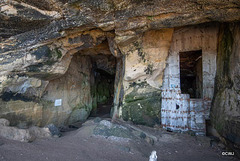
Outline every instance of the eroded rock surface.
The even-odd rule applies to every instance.
[[[143,141],[145,142],[153,145],[158,139],[157,138],[146,131],[142,130],[141,129],[134,126],[128,125],[126,123],[122,122],[111,122],[107,120],[102,120],[98,122],[97,122],[93,120],[87,120],[83,125],[78,131],[77,135],[75,136],[82,135],[90,137],[99,137],[107,139],[110,141],[117,142],[126,142],[124,143],[131,141]]]
[[[240,59],[240,49],[239,45],[240,41],[240,33],[239,22],[234,24],[223,24],[220,29],[220,32],[218,48],[217,71],[216,75],[215,96],[211,112],[213,124],[216,129],[226,140],[230,144],[233,149],[238,149],[237,154],[240,157],[240,126],[239,128],[240,122],[239,118],[240,116],[240,90],[239,85],[240,79],[239,75]]]
[[[167,118],[180,119],[184,122],[184,130],[188,128],[190,111],[203,112],[199,115],[193,115],[192,123],[200,124],[201,131],[205,133],[205,119],[208,119],[214,89],[215,65],[215,51],[218,51],[216,87],[212,111],[215,121],[231,131],[230,124],[234,124],[233,136],[225,136],[233,142],[238,142],[238,121],[239,113],[238,109],[239,95],[238,89],[239,75],[238,69],[239,41],[239,35],[236,27],[231,27],[226,31],[217,31],[222,22],[240,21],[240,0],[221,1],[217,0],[168,0],[153,0],[149,1],[143,0],[85,0],[81,1],[77,0],[33,0],[0,0],[0,113],[0,117],[9,119],[12,125],[22,128],[26,128],[32,125],[43,126],[52,123],[58,126],[86,120],[90,113],[96,111],[98,104],[113,99],[111,115],[114,119],[119,118],[141,124],[152,126],[156,124],[161,124],[162,110],[162,98],[164,82],[169,85],[167,89],[171,93],[172,88],[176,89],[174,97],[175,101],[170,104],[171,108],[165,110]],[[180,81],[179,64],[179,52],[185,52],[189,50],[203,50],[203,89],[202,99],[190,107],[200,110],[183,110],[183,104],[180,100],[181,89],[176,82]],[[206,30],[198,25],[209,22],[209,26],[216,26],[212,29]],[[176,81],[172,83],[163,77],[169,76],[176,75]],[[222,115],[230,117],[222,122]],[[180,113],[180,116],[174,117],[172,113]],[[220,44],[216,48],[218,34]],[[221,134],[225,135],[221,128],[217,128]],[[200,105],[209,109],[202,109],[196,106]],[[171,121],[167,120],[166,126],[170,125]],[[172,70],[166,69],[167,64]],[[215,110],[218,105],[221,110]],[[176,127],[182,129],[182,124]],[[99,76],[105,74],[105,78]],[[106,79],[109,75],[112,79]],[[196,32],[195,36],[190,35]],[[115,91],[110,91],[113,87]]]
[[[64,108],[60,109],[52,106],[51,102],[62,94],[61,89],[53,90],[52,83],[57,87],[69,90],[70,85],[66,88],[61,85],[61,81],[71,81],[60,78],[69,73],[73,72],[70,63],[75,53],[84,50],[85,55],[96,53],[108,54],[102,50],[96,47],[104,41],[108,41],[109,49],[114,56],[118,57],[118,69],[116,74],[114,106],[112,113],[113,117],[123,117],[138,123],[152,125],[159,122],[160,116],[159,108],[160,103],[159,89],[162,85],[163,74],[172,38],[174,27],[197,24],[212,21],[230,21],[239,20],[239,1],[233,0],[226,2],[213,0],[209,1],[188,1],[184,0],[178,1],[174,0],[168,1],[155,0],[151,1],[133,1],[129,0],[107,1],[103,0],[91,1],[62,1],[58,0],[50,1],[31,1],[27,0],[13,1],[1,0],[0,12],[1,26],[0,61],[1,65],[0,72],[0,89],[2,101],[1,106],[1,117],[9,118],[17,118],[26,124],[44,125],[51,122],[62,124],[86,119],[92,109],[90,96],[88,92],[84,92],[85,96],[75,97],[75,103],[67,97],[62,98]],[[140,106],[132,97],[132,95],[141,98]],[[90,79],[86,78],[83,82],[88,84]],[[12,125],[20,124],[11,120]],[[59,110],[59,117],[55,114]],[[73,96],[70,91],[69,97]],[[13,106],[20,104],[17,108]],[[147,97],[152,97],[150,101]],[[82,110],[83,105],[86,109]]]

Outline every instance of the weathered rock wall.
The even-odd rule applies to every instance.
[[[230,21],[239,20],[240,17],[238,13],[240,4],[238,0],[223,1],[215,0],[203,1],[205,0],[171,0],[167,1],[159,0],[150,0],[152,1],[141,0],[137,1],[133,0],[93,0],[89,1],[65,0],[53,0],[49,1],[45,0],[36,0],[32,1],[28,0],[20,0],[16,1],[12,0],[1,0],[0,10],[1,14],[0,20],[1,32],[0,37],[8,38],[11,36],[35,29],[38,29],[27,34],[29,37],[22,36],[17,38],[23,43],[27,39],[37,39],[30,43],[35,43],[39,40],[43,40],[61,37],[60,31],[70,28],[82,27],[85,28],[100,28],[105,31],[116,30],[119,42],[133,37],[139,32],[143,32],[149,29],[157,29],[165,27],[173,27],[196,24],[213,21]],[[34,35],[40,35],[41,39],[34,38]]]
[[[78,54],[74,56],[69,67],[67,72],[61,77],[57,79],[50,81],[41,100],[43,107],[43,113],[42,124],[44,125],[48,124],[53,123],[57,125],[65,124],[69,124],[87,119],[92,109],[92,101],[90,81],[91,75],[92,65],[90,56],[82,56]],[[58,106],[55,106],[55,100],[60,99],[62,100],[62,104]]]
[[[214,127],[219,133],[219,134],[225,138],[227,143],[234,149],[238,149],[237,153],[240,156],[240,111],[240,76],[240,31],[239,23],[234,23],[230,24],[221,24],[218,42],[217,67],[215,89],[214,98],[211,111],[211,117],[212,123]]]
[[[173,29],[164,29],[158,30],[149,31],[145,33],[136,41],[132,43],[128,46],[120,47],[121,52],[125,55],[124,64],[124,68],[125,70],[123,80],[123,88],[124,92],[123,99],[123,103],[119,112],[120,117],[121,117],[125,120],[130,120],[136,123],[140,124],[144,124],[152,126],[157,123],[159,124],[160,122],[161,92],[161,88],[163,80],[163,74],[165,67],[169,49],[171,44]]]
[[[41,126],[42,124],[43,111],[43,107],[40,103],[34,102],[28,102],[21,100],[14,100],[6,102],[1,100],[0,105],[0,117],[2,118],[6,118],[10,120],[12,126],[17,126],[20,128],[25,128],[32,125]]]
[[[103,32],[99,30],[94,30],[87,32],[71,31],[68,36],[45,44],[41,44],[25,49],[11,51],[1,55],[1,74],[0,78],[1,82],[0,84],[1,98],[1,109],[0,116],[9,119],[12,125],[17,125],[21,127],[24,127],[32,124],[41,126],[52,121],[53,123],[60,124],[73,122],[73,120],[68,122],[66,119],[72,113],[68,110],[73,109],[73,105],[70,106],[66,105],[65,109],[59,110],[59,108],[45,108],[45,105],[42,104],[43,101],[49,107],[48,104],[52,105],[54,103],[47,103],[42,99],[44,91],[46,94],[46,88],[51,81],[58,79],[64,75],[67,71],[71,62],[73,55],[79,51],[88,48],[92,48],[102,42],[106,38]],[[58,111],[63,114],[65,112],[66,116],[57,116]],[[44,117],[46,113],[49,117]],[[83,119],[88,117],[84,115]],[[76,73],[76,77],[80,76]],[[19,107],[15,105],[19,103]],[[89,90],[86,94],[91,92]],[[90,111],[86,112],[90,114]]]
[[[75,55],[72,60],[70,64],[66,73],[62,77],[52,80],[50,80],[48,84],[43,87],[45,87],[40,97],[34,98],[34,95],[28,95],[29,97],[24,97],[19,94],[9,93],[5,93],[2,97],[1,104],[1,108],[0,116],[4,118],[8,118],[11,122],[12,125],[16,125],[22,128],[27,126],[34,125],[43,126],[47,124],[53,123],[57,125],[70,124],[77,121],[85,120],[89,115],[91,111],[92,107],[92,103],[90,80],[91,70],[92,68],[91,59],[89,56],[85,56]],[[41,81],[37,81],[34,79],[28,79],[30,86],[26,86],[28,90],[30,90],[41,86]],[[57,99],[61,99],[62,103],[58,106],[55,106],[55,102]],[[18,88],[18,84],[15,83],[15,88],[12,89],[16,90]],[[32,89],[30,85],[33,85]]]
[[[70,92],[65,91],[66,96],[56,94],[58,83],[62,83],[64,79],[71,82],[64,76],[68,69],[74,54],[86,49],[88,53],[96,53],[93,48],[107,40],[111,54],[118,58],[115,86],[114,110],[112,112],[114,117],[120,117],[138,123],[152,125],[160,122],[161,90],[163,83],[163,77],[174,28],[214,21],[239,21],[240,0],[221,1],[215,0],[206,1],[202,0],[172,0],[168,1],[158,0],[147,1],[143,0],[138,1],[130,0],[85,0],[79,1],[71,0],[40,0],[36,1],[24,0],[13,1],[5,0],[0,0],[0,73],[1,117],[7,117],[17,121],[12,124],[18,124],[26,121],[33,124],[42,125],[42,117],[49,116],[43,120],[47,124],[51,119],[59,124],[72,120],[83,119],[77,116],[80,112],[75,115],[69,111],[74,110],[75,104],[71,104]],[[54,108],[46,108],[40,102],[48,98],[52,101],[58,97],[66,97],[66,109]],[[212,74],[204,89],[204,97],[212,98],[213,75]],[[211,62],[203,62],[205,67],[214,60],[214,56],[208,48],[216,41],[209,37],[205,40],[210,44],[205,44],[206,51],[210,51]],[[75,95],[82,94],[74,89],[72,94],[77,97],[76,103],[91,104],[91,101]],[[59,87],[59,90],[72,90],[65,81],[66,87]],[[54,96],[47,97],[46,90]],[[201,37],[197,37],[196,43],[200,41]],[[85,92],[87,99],[90,93]],[[199,45],[192,41],[193,46]],[[190,39],[182,41],[189,43]],[[86,79],[78,75],[83,80],[80,84]],[[62,114],[69,114],[69,118]],[[77,87],[84,91],[82,86]],[[182,48],[186,49],[183,42]],[[57,116],[59,110],[61,116]],[[205,69],[214,70],[213,68]],[[53,85],[54,81],[58,82]]]

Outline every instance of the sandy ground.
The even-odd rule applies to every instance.
[[[89,130],[91,130],[90,126],[86,126],[85,128],[81,128],[74,131],[65,132],[62,137],[58,138],[39,139],[31,143],[22,143],[20,142],[7,140],[3,138],[0,138],[0,161],[147,161],[151,151],[156,150],[158,157],[158,161],[220,161],[239,160],[232,157],[221,156],[221,151],[218,146],[210,147],[210,139],[207,137],[203,137],[191,136],[187,134],[172,133],[161,129],[155,129],[139,126],[141,129],[150,133],[159,139],[152,145],[143,140],[128,140],[124,139],[120,140],[106,138],[98,136],[89,136]]]

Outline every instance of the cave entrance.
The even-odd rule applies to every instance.
[[[114,98],[114,87],[116,71],[116,59],[112,54],[108,55],[103,55],[99,54],[92,57],[92,62],[93,66],[92,71],[92,77],[91,86],[93,102],[93,109],[90,116],[93,117],[110,118],[110,113],[113,106]]]
[[[96,68],[94,72],[95,78],[95,90],[94,88],[95,109],[93,109],[91,116],[96,117],[106,117],[106,118],[110,117],[111,108],[113,107],[114,89],[114,85],[115,75],[113,74],[111,74],[101,69],[97,68]]]
[[[182,94],[189,94],[190,96],[190,98],[202,98],[203,92],[202,81],[203,83],[202,70],[202,50],[199,50],[195,51],[181,52],[179,53],[180,57],[180,76],[181,90]]]

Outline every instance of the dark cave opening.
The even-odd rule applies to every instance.
[[[92,112],[91,116],[98,117],[105,117],[109,118],[110,116],[111,109],[113,105],[114,91],[114,85],[115,75],[112,75],[103,70],[99,69],[96,69],[95,72],[95,93],[96,109],[92,111]]]
[[[180,76],[181,90],[183,94],[189,94],[190,96],[190,98],[202,98],[202,84],[203,80],[202,73],[202,50],[198,50],[196,51],[180,52]]]
[[[92,58],[93,66],[92,73],[91,86],[91,90],[93,101],[93,109],[92,109],[90,117],[110,118],[111,108],[112,110],[114,99],[114,87],[116,71],[116,60],[114,56],[112,55],[101,55],[101,54]]]

